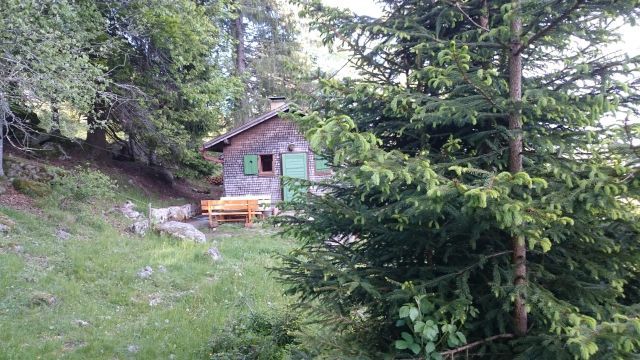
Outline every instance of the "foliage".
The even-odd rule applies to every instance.
[[[93,169],[87,166],[76,166],[73,170],[66,172],[63,176],[59,176],[52,182],[57,195],[62,203],[64,203],[70,200],[78,202],[85,202],[101,200],[102,201],[110,201],[114,199],[116,194],[117,186],[116,182],[107,175],[97,169]]]
[[[28,142],[24,139],[33,126],[25,124],[24,114],[37,114],[42,127],[59,131],[66,134],[72,133],[74,120],[82,113],[90,110],[97,92],[104,89],[103,66],[91,61],[92,57],[98,56],[109,49],[99,39],[101,27],[98,21],[100,17],[94,3],[90,1],[9,0],[0,2],[0,15],[3,20],[0,26],[0,107],[0,139],[6,138],[15,145],[23,146]],[[4,175],[2,165],[3,142],[0,142],[0,176]]]
[[[198,152],[192,151],[193,152],[186,152],[181,162],[182,165],[175,174],[179,177],[188,178],[192,178],[201,179],[214,173],[220,167],[215,164],[202,158],[202,157]]]
[[[235,108],[233,114],[234,124],[238,125],[269,109],[268,96],[285,96],[287,100],[302,104],[307,104],[316,87],[313,83],[315,79],[311,71],[311,64],[301,50],[299,20],[291,10],[288,2],[280,0],[238,0],[229,3],[234,15],[233,24],[226,20],[223,27],[228,29],[232,45],[236,47],[235,52],[231,58],[227,58],[227,67],[234,60],[234,68],[229,72],[235,72],[242,80],[243,92],[237,94],[234,102]],[[242,25],[241,31],[238,32],[239,21]]]
[[[238,79],[226,77],[215,63],[212,51],[220,42],[220,32],[216,25],[220,18],[225,16],[222,3],[199,3],[188,0],[173,1],[156,0],[102,4],[101,10],[105,18],[116,30],[110,32],[109,36],[119,43],[118,51],[103,59],[113,69],[109,74],[113,84],[110,88],[112,96],[105,100],[106,104],[96,104],[98,115],[97,121],[106,124],[110,129],[109,133],[115,140],[124,141],[116,136],[122,130],[128,137],[127,145],[135,157],[143,159],[152,164],[159,164],[168,167],[179,165],[192,166],[203,136],[219,130],[225,123],[223,117],[228,106],[227,101],[239,88]]]
[[[13,187],[19,192],[32,197],[43,197],[51,194],[51,187],[47,184],[40,182],[24,178],[17,178],[12,181]]]
[[[291,352],[298,345],[294,334],[300,330],[300,323],[296,315],[288,311],[273,309],[267,313],[257,313],[253,312],[245,318],[232,320],[225,328],[217,330],[210,344],[211,350],[210,359],[222,360],[241,359],[271,360],[288,359]]]
[[[385,15],[377,20],[322,6],[319,2],[303,2],[303,9],[327,43],[338,42],[348,47],[363,78],[356,80],[324,80],[321,106],[300,120],[314,149],[332,161],[335,178],[319,186],[326,196],[309,195],[302,201],[291,204],[298,215],[279,218],[287,233],[302,240],[301,248],[284,258],[280,276],[290,289],[328,325],[349,331],[354,327],[353,314],[378,333],[371,339],[371,356],[453,356],[462,349],[475,356],[490,358],[594,358],[627,357],[640,351],[637,334],[639,293],[640,249],[637,206],[639,185],[635,144],[638,127],[628,117],[636,115],[640,58],[606,53],[606,45],[618,40],[617,25],[622,21],[633,23],[639,14],[636,1],[557,2],[553,7],[544,2],[517,2],[505,1],[431,2],[407,1],[384,1]],[[508,73],[513,50],[522,54],[522,101],[512,101]],[[515,336],[512,310],[517,299],[524,299],[530,325],[525,336]],[[510,142],[523,135],[523,171],[509,172]],[[526,272],[522,280],[514,271],[513,248],[526,244]],[[509,116],[520,112],[524,123],[521,131],[509,130]],[[514,18],[522,19],[522,35],[511,30]],[[516,38],[523,46],[512,50]]]

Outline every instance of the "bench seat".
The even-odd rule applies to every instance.
[[[255,215],[260,213],[258,200],[254,199],[240,199],[226,200],[201,200],[201,210],[204,215],[208,215],[210,227],[214,227],[214,220],[219,222],[234,221],[243,221],[247,224],[251,224]]]

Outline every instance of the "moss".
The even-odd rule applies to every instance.
[[[35,181],[22,178],[17,178],[19,179],[14,179],[12,183],[14,188],[18,191],[26,195],[34,197],[43,197],[49,195],[51,192],[51,187],[47,184]]]

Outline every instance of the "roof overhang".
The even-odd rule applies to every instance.
[[[285,104],[279,107],[261,115],[238,127],[224,134],[204,143],[203,146],[203,150],[221,151],[229,142],[230,138],[256,126],[266,121],[275,117],[280,113],[289,111],[289,104]]]

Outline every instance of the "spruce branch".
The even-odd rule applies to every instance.
[[[490,342],[501,339],[509,339],[514,338],[514,334],[508,333],[504,333],[473,342],[464,346],[463,346],[440,353],[444,357],[448,356],[453,360],[456,354],[484,344]]]
[[[585,0],[577,0],[575,4],[566,10],[559,16],[551,21],[550,23],[524,42],[521,45],[516,51],[514,55],[518,55],[524,51],[527,47],[542,37],[555,28],[563,21],[566,19],[576,10],[583,4],[587,1]]]

